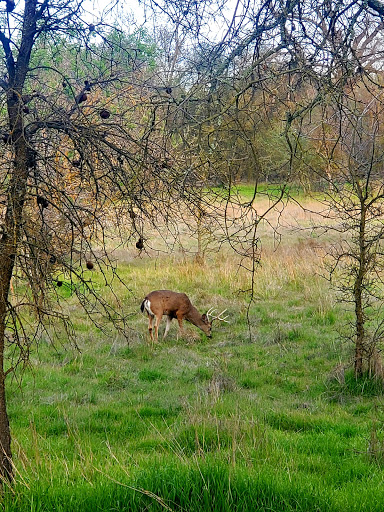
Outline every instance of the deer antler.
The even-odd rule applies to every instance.
[[[206,313],[206,315],[209,321],[210,314],[211,315],[213,313],[214,309],[212,306]]]
[[[213,317],[210,319],[210,315],[212,315],[215,310],[214,308],[210,308],[207,312],[206,314],[208,318],[211,323],[216,319],[224,322],[229,323],[229,321],[225,319],[227,319],[229,315],[222,317],[222,315],[228,310],[226,309],[222,311],[222,312],[215,316],[211,316]]]

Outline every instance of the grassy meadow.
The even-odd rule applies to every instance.
[[[44,337],[31,350],[31,365],[20,384],[16,379],[8,384],[8,400],[17,483],[5,492],[1,505],[4,511],[233,511],[365,511],[380,512],[384,509],[384,417],[383,396],[378,384],[353,381],[350,366],[352,347],[341,340],[338,332],[352,317],[337,301],[323,276],[322,247],[330,241],[293,228],[311,226],[311,216],[295,205],[288,205],[283,213],[271,212],[271,222],[280,217],[283,239],[277,246],[271,227],[266,223],[259,229],[263,244],[262,263],[256,274],[254,303],[248,303],[249,275],[225,246],[217,253],[208,254],[204,265],[198,265],[193,257],[180,252],[139,255],[134,246],[119,250],[119,272],[129,291],[116,282],[115,292],[123,303],[131,328],[128,342],[113,331],[107,336],[90,323],[71,296],[62,300],[74,323],[79,352],[63,339],[53,347]],[[150,291],[162,287],[186,292],[199,310],[227,308],[230,322],[215,325],[212,340],[188,323],[185,338],[178,337],[177,321],[173,322],[168,339],[152,347],[148,342],[147,319],[138,310],[143,296]],[[96,282],[100,277],[96,268],[91,275]]]

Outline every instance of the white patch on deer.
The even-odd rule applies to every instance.
[[[144,307],[145,309],[148,313],[149,314],[153,317],[155,316],[153,312],[151,310],[151,304],[149,300],[147,298],[144,302]]]

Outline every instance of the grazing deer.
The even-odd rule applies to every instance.
[[[201,315],[197,309],[192,304],[186,293],[180,293],[168,290],[158,290],[150,292],[143,300],[141,306],[141,311],[147,313],[149,320],[149,332],[152,342],[154,341],[153,334],[153,321],[155,318],[155,340],[158,341],[158,330],[161,319],[163,315],[167,315],[167,322],[163,338],[165,338],[169,330],[172,319],[177,318],[181,333],[184,334],[183,327],[183,319],[187,320],[199,328],[210,338],[211,334],[212,322],[216,319],[227,322],[226,317],[221,317],[226,310],[216,316],[212,317],[213,309],[209,309],[206,314]]]

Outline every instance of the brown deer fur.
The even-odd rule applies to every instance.
[[[141,311],[147,313],[149,320],[149,331],[152,342],[153,340],[153,321],[155,318],[155,340],[158,341],[158,330],[161,319],[163,315],[167,315],[167,323],[163,338],[165,338],[169,330],[172,319],[177,318],[182,335],[183,333],[183,320],[185,319],[202,330],[208,337],[211,337],[211,332],[212,320],[210,322],[207,314],[201,315],[197,309],[192,304],[186,293],[180,293],[168,290],[158,290],[150,292],[143,300],[141,306]]]

